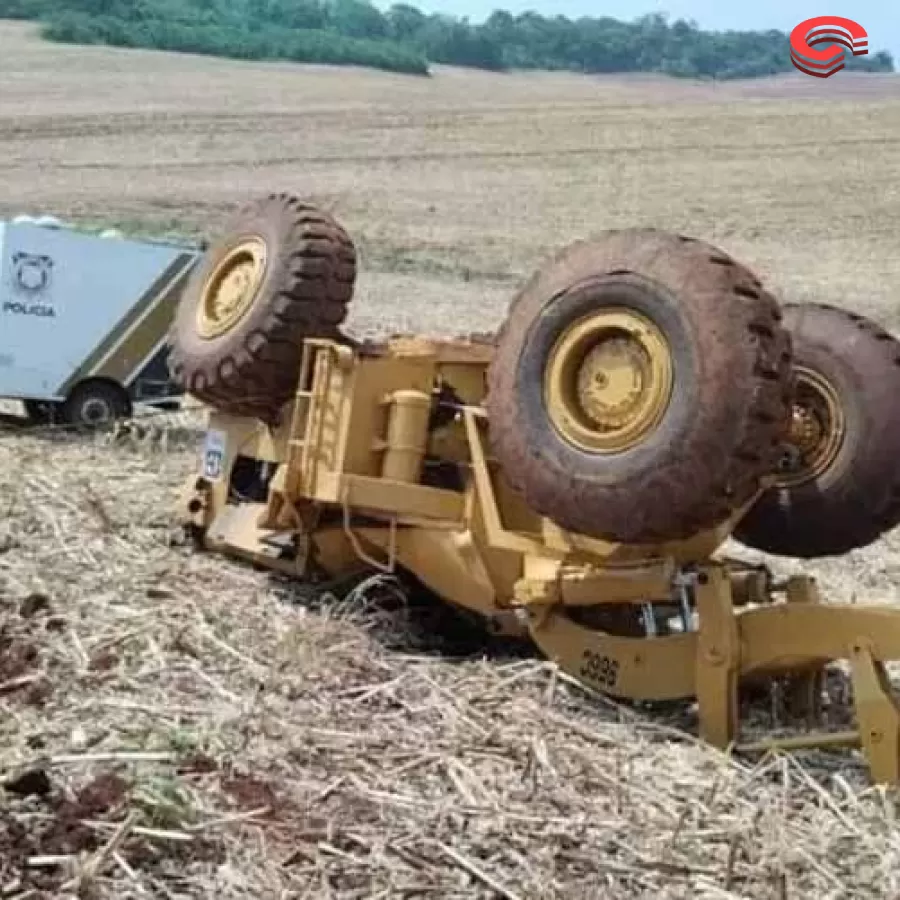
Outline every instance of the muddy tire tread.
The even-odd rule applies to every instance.
[[[353,241],[336,220],[316,207],[288,194],[272,194],[243,208],[235,219],[236,224],[252,216],[269,211],[290,217],[283,244],[290,249],[283,263],[280,283],[268,301],[268,310],[261,324],[245,335],[240,347],[214,366],[195,365],[181,353],[177,331],[172,332],[170,366],[173,375],[190,394],[222,411],[244,415],[252,411],[261,418],[271,419],[290,397],[295,387],[303,337],[341,338],[339,327],[346,318],[356,279],[357,255]]]
[[[876,471],[856,471],[851,478],[855,490],[862,490],[860,484],[867,481],[873,487],[848,508],[848,502],[826,496],[817,501],[821,506],[813,512],[806,499],[791,500],[792,511],[788,511],[783,497],[779,501],[777,488],[764,494],[734,532],[737,540],[753,548],[778,555],[807,558],[839,555],[867,545],[900,524],[900,406],[895,409],[879,409],[881,420],[899,423],[864,442],[865,461],[856,463],[865,467],[877,466]],[[803,310],[818,311],[824,323],[830,318],[836,327],[842,320],[866,339],[865,352],[860,352],[856,360],[866,360],[865,365],[884,376],[900,366],[900,342],[885,329],[867,317],[830,304],[809,302],[787,304],[784,309],[792,314]],[[889,444],[897,453],[897,463],[891,463],[891,452],[872,455],[865,448],[880,442]],[[900,390],[900,372],[896,383]],[[800,505],[794,511],[793,506],[797,501]]]
[[[790,336],[781,328],[782,315],[778,302],[749,270],[703,241],[650,229],[627,229],[608,232],[597,253],[585,242],[570,246],[530,279],[514,299],[498,335],[499,352],[489,373],[488,405],[492,446],[508,481],[518,490],[533,509],[565,528],[607,540],[647,543],[684,539],[716,525],[757,493],[761,479],[776,467],[789,417],[792,388]],[[531,320],[554,293],[589,275],[592,261],[597,261],[596,269],[611,272],[603,261],[607,255],[631,258],[634,271],[640,271],[643,263],[655,270],[668,269],[674,280],[697,283],[697,269],[705,289],[718,291],[744,323],[743,333],[747,351],[753,355],[752,384],[742,390],[750,399],[739,440],[729,450],[729,465],[688,502],[675,482],[686,475],[685,465],[672,464],[666,494],[683,498],[678,509],[667,509],[657,501],[655,512],[645,509],[636,525],[632,505],[651,502],[644,484],[609,485],[590,499],[571,477],[568,484],[561,478],[551,500],[546,489],[539,489],[543,459],[522,439],[515,405],[507,401],[518,360],[504,346],[517,347]],[[586,528],[585,502],[606,525]],[[554,271],[564,273],[554,280]]]

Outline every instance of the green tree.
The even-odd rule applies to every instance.
[[[428,73],[428,61],[493,70],[513,68],[581,71],[590,73],[655,72],[681,77],[751,78],[792,70],[787,35],[777,30],[704,32],[693,22],[652,14],[627,22],[608,17],[569,18],[528,12],[514,15],[499,8],[478,26],[463,18],[440,14],[426,15],[411,2],[398,2],[383,13],[367,0],[0,0],[0,16],[41,20],[47,38],[78,43],[104,42],[121,46],[153,47],[244,58],[275,59],[365,65],[402,72]],[[847,70],[870,72],[894,72],[894,59],[883,50],[865,57],[847,57]]]
[[[385,17],[387,21],[389,35],[393,39],[401,42],[416,43],[427,22],[427,16],[417,8],[407,4],[401,3],[392,6],[387,12]]]
[[[364,0],[332,0],[327,8],[327,21],[329,26],[342,35],[359,38],[384,38],[388,36],[389,27],[386,19],[378,9]]]

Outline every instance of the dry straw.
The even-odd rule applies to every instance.
[[[894,822],[894,795],[868,786],[860,761],[845,754],[734,761],[690,738],[691,709],[629,710],[587,693],[546,663],[517,648],[481,646],[438,608],[398,603],[385,584],[331,600],[233,562],[193,553],[176,541],[169,516],[176,492],[194,463],[195,425],[188,413],[144,439],[0,432],[0,780],[0,897],[65,897],[445,898],[770,897],[892,897],[900,888],[900,834]]]

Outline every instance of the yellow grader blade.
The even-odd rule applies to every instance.
[[[330,216],[283,194],[253,204],[200,263],[182,300],[173,336],[175,376],[212,407],[199,471],[187,487],[181,511],[198,544],[313,582],[345,578],[360,570],[412,575],[440,599],[480,616],[489,628],[526,637],[577,681],[631,702],[697,699],[700,735],[723,750],[859,746],[876,781],[900,783],[900,717],[884,664],[900,657],[900,608],[827,604],[808,575],[775,585],[767,569],[722,558],[719,550],[732,534],[754,548],[813,558],[866,545],[900,522],[900,408],[900,344],[867,319],[821,306],[789,310],[793,333],[785,330],[779,305],[750,272],[717,249],[690,238],[647,230],[618,231],[571,247],[523,287],[497,340],[435,341],[417,338],[360,346],[334,333],[352,293],[356,259],[351,239]],[[741,686],[786,680],[795,712],[815,717],[826,665],[848,660],[858,731],[744,742],[738,708]]]
[[[900,659],[900,612],[877,607],[822,605],[815,582],[806,576],[790,580],[781,603],[773,595],[768,606],[735,610],[731,576],[726,566],[708,565],[698,568],[687,581],[695,597],[699,622],[696,632],[644,638],[614,636],[581,626],[568,617],[565,607],[537,607],[529,610],[530,632],[537,646],[566,672],[599,691],[628,700],[698,699],[700,736],[717,747],[751,751],[838,746],[862,747],[874,781],[900,783],[900,712],[885,671],[884,661]],[[814,734],[801,737],[741,743],[738,710],[738,690],[741,679],[794,675],[796,688],[805,689],[807,713],[815,710],[821,670],[830,661],[849,659],[858,731]],[[599,597],[606,589],[601,575],[595,585]]]
[[[735,563],[710,562],[677,568],[672,557],[658,557],[648,549],[643,564],[624,566],[569,565],[540,556],[525,556],[523,577],[515,586],[515,598],[527,611],[528,630],[537,647],[567,673],[602,693],[633,701],[698,700],[700,736],[717,747],[747,751],[839,746],[862,747],[875,781],[900,783],[900,711],[883,663],[900,659],[900,610],[878,606],[824,605],[815,579],[797,575],[776,591],[766,572]],[[818,709],[824,666],[837,660],[849,660],[858,731],[812,734],[803,737],[741,744],[738,709],[740,680],[793,676],[793,712],[812,716]],[[571,610],[638,604],[652,615],[654,604],[671,604],[677,612],[681,633],[663,636],[654,633],[653,619],[645,619],[644,636],[615,636],[576,622]],[[502,544],[515,536],[505,533],[492,492],[484,454],[475,424],[477,411],[465,411],[476,474],[491,527],[490,544]],[[683,544],[680,553],[692,555]]]

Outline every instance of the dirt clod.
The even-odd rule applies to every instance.
[[[119,775],[112,773],[104,773],[90,781],[78,792],[75,802],[72,806],[68,807],[68,811],[83,818],[91,818],[106,814],[123,802],[129,789],[128,783]]]
[[[215,759],[199,750],[188,754],[182,759],[178,766],[177,770],[179,774],[190,775],[199,775],[212,773],[218,771],[219,765]]]
[[[117,654],[111,651],[102,651],[91,656],[87,666],[90,672],[107,672],[115,668],[119,662],[119,658]]]
[[[14,680],[22,677],[38,665],[39,653],[37,645],[22,637],[14,636],[0,629],[0,683]]]
[[[48,612],[51,608],[51,602],[48,595],[41,593],[31,593],[22,600],[19,606],[19,615],[24,619],[30,619],[43,612]]]
[[[284,802],[272,784],[262,779],[246,776],[234,776],[221,781],[222,789],[235,803],[243,811],[267,809],[271,814],[281,810]]]
[[[53,788],[50,779],[44,769],[30,769],[4,782],[2,787],[7,793],[16,795],[20,797],[37,796],[48,796]]]
[[[45,854],[71,854],[96,849],[103,837],[95,830],[86,826],[83,821],[106,818],[114,815],[126,797],[128,786],[124,780],[112,773],[104,773],[91,780],[75,794],[74,798],[63,797],[54,804],[54,817],[50,825],[41,835],[41,852]]]

